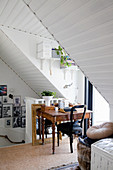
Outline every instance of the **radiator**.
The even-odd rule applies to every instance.
[[[98,141],[91,145],[91,170],[113,170],[113,138],[105,138],[107,139],[103,139]]]

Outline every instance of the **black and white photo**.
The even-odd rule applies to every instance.
[[[20,106],[21,104],[21,96],[13,96],[13,100],[14,106]]]
[[[2,118],[2,107],[0,105],[0,118]]]
[[[7,96],[3,96],[3,103],[7,103],[8,101],[8,100]]]
[[[17,117],[21,116],[21,107],[19,106],[14,106],[13,109],[13,117]]]
[[[26,106],[22,105],[24,106],[21,106],[21,110],[22,116],[26,116]]]
[[[5,118],[5,127],[7,128],[11,128],[12,126],[12,118]]]
[[[0,96],[0,107],[2,105],[3,101],[3,96]]]
[[[11,104],[3,104],[2,111],[2,117],[12,117],[12,115],[13,105]]]
[[[24,128],[25,128],[26,124],[26,120],[25,116],[21,118],[21,127]]]
[[[13,128],[21,127],[21,117],[13,117]]]

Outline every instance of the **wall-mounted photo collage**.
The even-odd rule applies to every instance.
[[[0,84],[0,93],[1,94],[0,97],[0,119],[4,118],[5,120],[5,127],[8,128],[16,128],[18,127],[25,128],[26,124],[26,109],[25,105],[21,105],[21,96],[13,96],[13,103],[9,103],[5,102],[5,104],[3,100],[3,94],[7,95],[6,94],[7,91],[6,88],[8,86],[4,85],[5,89],[5,92],[3,91],[4,89],[2,90],[3,87]],[[6,95],[5,97],[7,97]]]

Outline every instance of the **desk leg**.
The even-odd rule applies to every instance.
[[[55,152],[55,122],[53,122],[52,125],[52,141],[53,147],[52,145],[53,155]]]
[[[42,117],[42,144],[44,144],[44,121],[45,123],[43,116]]]

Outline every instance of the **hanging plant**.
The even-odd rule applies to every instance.
[[[67,56],[65,51],[59,46],[58,45],[58,50],[56,47],[55,50],[58,56],[59,54],[60,56],[60,62],[62,65],[70,67],[71,65],[71,64],[67,62],[68,56]]]

